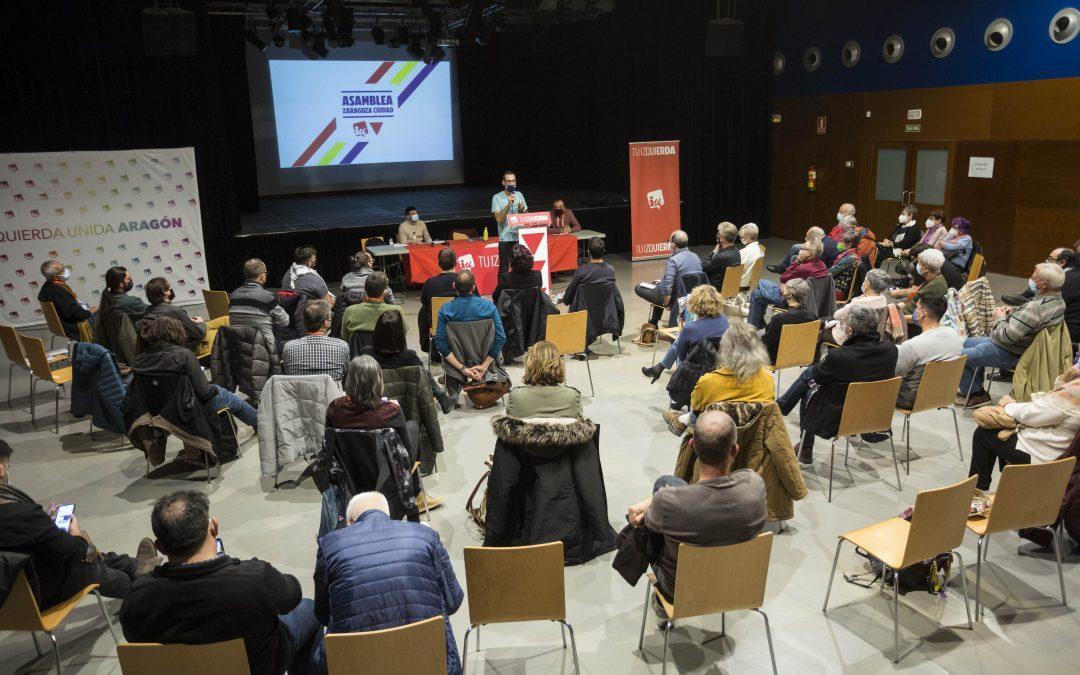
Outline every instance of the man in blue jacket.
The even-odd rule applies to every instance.
[[[315,615],[327,628],[328,634],[380,630],[405,625],[441,615],[445,618],[447,669],[451,675],[460,674],[462,670],[449,618],[461,605],[464,595],[450,562],[448,554],[435,530],[418,523],[391,520],[386,497],[376,491],[356,494],[349,502],[346,513],[348,525],[319,538],[315,572]],[[325,669],[325,652],[320,652],[317,657],[319,664]]]

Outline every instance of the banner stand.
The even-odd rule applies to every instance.
[[[670,253],[668,242],[671,232],[681,229],[681,207],[679,157],[679,140],[671,141],[635,142],[629,143],[629,156],[632,242],[632,261],[667,257]]]

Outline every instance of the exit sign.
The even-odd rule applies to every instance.
[[[921,124],[905,124],[905,133],[921,133]]]

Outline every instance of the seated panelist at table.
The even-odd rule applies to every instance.
[[[551,223],[548,228],[550,234],[569,234],[580,231],[581,227],[575,216],[571,210],[565,206],[565,202],[561,199],[558,199],[553,202],[551,213]]]
[[[423,243],[432,243],[432,238],[428,231],[425,221],[421,220],[416,206],[408,206],[405,210],[405,219],[399,224],[398,231],[398,242],[402,244]]]

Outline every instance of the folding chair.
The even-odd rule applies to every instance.
[[[362,675],[368,673],[378,673],[384,675],[426,675],[445,674],[447,670],[445,619],[440,615],[428,619],[388,629],[349,633],[333,633],[325,635],[325,650],[329,675]]]
[[[228,316],[230,305],[229,296],[226,291],[203,289],[202,292],[208,315],[208,320],[213,320]]]
[[[967,358],[965,354],[947,361],[930,362],[925,365],[923,374],[911,410],[896,407],[896,411],[904,416],[902,435],[906,441],[906,474],[910,475],[910,452],[911,448],[910,429],[910,419],[913,414],[930,410],[948,409],[952,412],[959,456],[963,462],[962,446],[958,426],[957,416],[954,404],[955,395]]]
[[[870,382],[855,382],[848,385],[842,415],[837,434],[830,442],[830,455],[828,501],[831,503],[836,441],[841,438],[846,438],[844,462],[847,467],[851,436],[865,433],[890,432],[889,437],[897,480],[897,491],[902,490],[895,446],[891,432],[891,420],[901,381],[898,376],[890,379]],[[860,447],[862,442],[861,437],[858,442]]]
[[[141,643],[127,643],[117,646],[122,675],[251,675],[243,639],[238,638],[227,641],[200,645]]]
[[[0,325],[0,342],[2,342],[5,353],[10,362],[8,384],[9,382],[7,404],[11,406],[13,373],[14,367],[20,367],[30,373],[31,385],[33,385],[33,373],[24,353],[19,335],[13,327],[5,325]],[[66,360],[69,356],[67,349],[47,351],[48,361],[51,369],[53,364]]]
[[[595,395],[587,351],[586,337],[588,312],[583,310],[566,314],[550,315],[546,317],[545,339],[555,345],[561,355],[574,355],[581,354],[584,358],[588,374],[590,386],[590,397]]]
[[[59,431],[59,404],[60,392],[73,378],[73,370],[71,366],[50,370],[50,362],[42,339],[19,334],[20,341],[33,377],[31,384],[30,404],[32,416],[32,422],[36,422],[34,399],[36,384],[38,380],[50,383],[54,386],[55,402],[55,424],[54,431],[57,435]]]
[[[428,369],[431,370],[433,364],[432,359],[432,355],[435,349],[434,338],[437,328],[439,311],[445,304],[453,299],[452,297],[436,297],[431,297],[431,322],[429,348],[428,354],[429,358],[428,363]]]
[[[818,338],[822,324],[818,321],[810,321],[804,323],[783,325],[781,329],[781,337],[775,362],[772,366],[772,370],[776,376],[776,394],[778,398],[780,391],[780,372],[788,368],[809,366],[813,364],[818,348]]]

